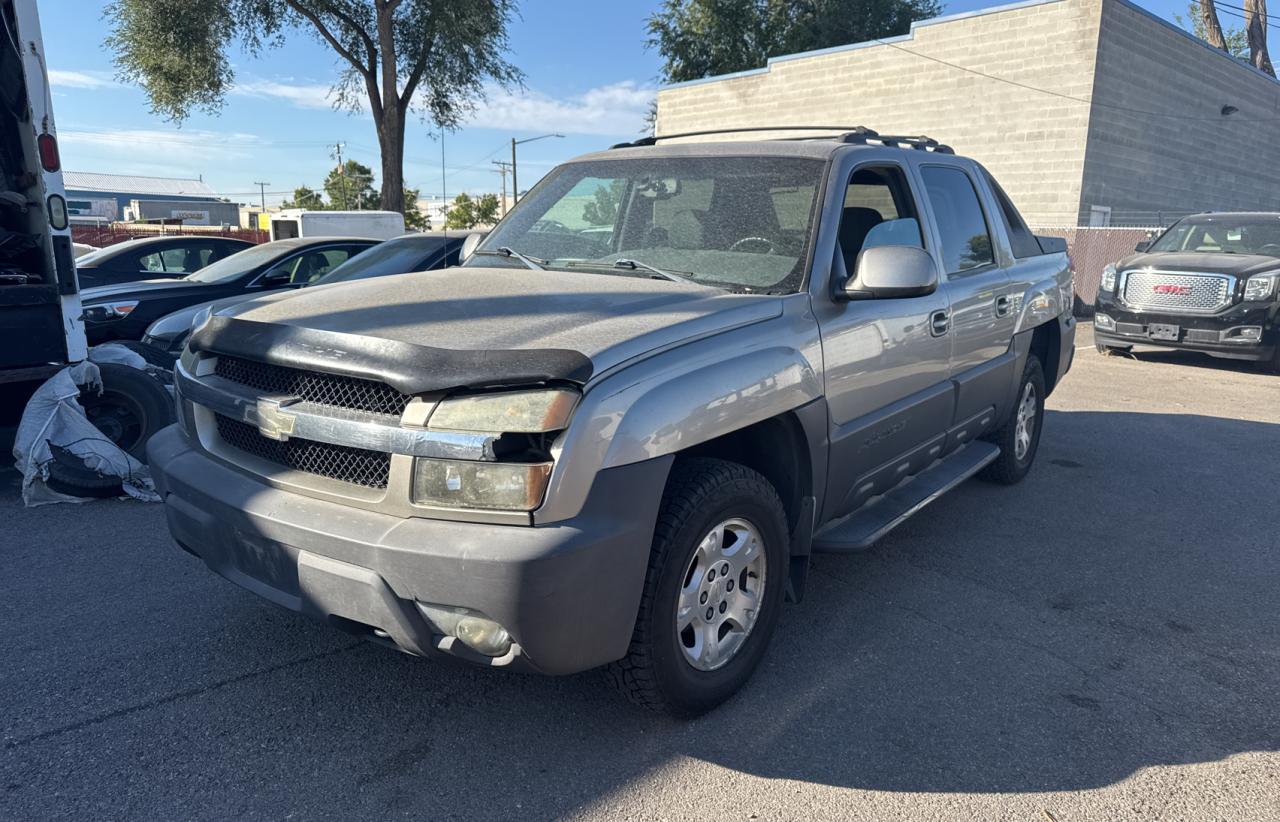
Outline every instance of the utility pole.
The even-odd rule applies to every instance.
[[[345,144],[341,142],[335,144],[336,157],[340,174],[342,205],[342,210],[347,210],[348,203],[347,198],[345,169],[342,158],[342,149]]]
[[[262,211],[266,212],[265,199],[265,187],[272,184],[269,182],[256,182],[255,180],[254,184],[260,187],[260,199]]]
[[[441,230],[447,229],[447,216],[448,210],[447,185],[445,159],[445,148],[443,127],[441,125],[440,130],[441,164],[442,180],[442,191],[441,189],[442,201],[441,215],[442,223]]]
[[[502,211],[502,216],[505,216],[507,212],[506,191],[506,179],[507,175],[511,169],[511,164],[503,161],[492,161],[494,165],[498,167],[498,173],[500,173],[502,178],[502,197],[501,201]]]

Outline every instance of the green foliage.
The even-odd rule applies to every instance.
[[[596,188],[593,201],[587,203],[583,210],[583,218],[587,223],[597,226],[613,226],[617,219],[618,208],[625,190],[626,180],[618,179],[610,182],[608,186],[601,185]]]
[[[323,209],[328,207],[323,200],[322,195],[306,186],[301,186],[294,189],[292,198],[282,203],[282,208],[296,208]]]
[[[446,228],[453,229],[472,229],[478,224],[475,201],[464,192],[458,195],[448,209],[446,221]]]
[[[1233,57],[1246,61],[1250,60],[1250,52],[1247,31],[1242,27],[1235,27],[1223,26],[1222,31],[1228,53]],[[1209,41],[1208,32],[1203,19],[1199,3],[1194,0],[1188,3],[1186,20],[1182,15],[1174,14],[1174,18],[1178,25],[1203,40]]]
[[[373,185],[374,179],[372,169],[353,160],[347,160],[340,166],[335,166],[326,177],[323,186],[331,208],[337,210],[373,210],[379,208],[379,196]]]
[[[404,188],[404,209],[403,213],[406,227],[410,230],[427,231],[432,227],[428,216],[417,208],[417,204],[420,194],[418,189]]]
[[[475,213],[476,225],[490,226],[496,224],[500,217],[499,213],[500,205],[497,195],[490,193],[481,196],[476,202]]]
[[[647,19],[648,45],[658,49],[664,60],[662,75],[667,82],[679,82],[765,66],[769,57],[905,34],[913,21],[937,16],[943,8],[939,0],[665,0],[660,10]]]

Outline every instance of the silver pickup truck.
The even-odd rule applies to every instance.
[[[177,543],[225,577],[281,605],[414,655],[447,654],[483,665],[564,674],[605,666],[610,679],[638,703],[686,717],[718,705],[745,682],[764,654],[785,598],[800,600],[811,552],[861,550],[944,492],[974,475],[1013,484],[1033,465],[1047,397],[1070,367],[1074,346],[1071,273],[1063,241],[1033,236],[997,182],[979,165],[926,138],[891,137],[857,129],[820,139],[730,141],[644,140],[575,159],[549,173],[457,268],[309,289],[200,317],[175,372],[180,421],[151,440],[149,456]]]

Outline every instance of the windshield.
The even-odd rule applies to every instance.
[[[506,248],[535,259],[546,268],[605,272],[618,276],[660,276],[646,267],[657,268],[693,281],[743,292],[788,292],[796,290],[803,279],[817,193],[823,174],[825,161],[774,157],[677,158],[572,163],[556,171],[520,202],[519,207],[491,233],[467,266],[528,267],[520,259],[483,253]]]
[[[425,239],[415,237],[389,240],[356,255],[327,274],[309,284],[313,286],[409,272],[438,255],[448,241],[436,238]]]
[[[1280,257],[1280,216],[1236,216],[1224,215],[1186,218],[1175,224],[1150,246],[1150,252],[1183,252],[1232,253]]]
[[[190,281],[211,284],[230,282],[242,276],[247,272],[263,264],[268,263],[294,250],[293,246],[285,248],[273,243],[265,243],[238,252],[213,263],[186,277]]]

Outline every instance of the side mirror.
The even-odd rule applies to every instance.
[[[922,248],[911,246],[878,246],[864,249],[859,255],[854,272],[836,292],[837,299],[848,300],[909,298],[930,295],[938,289],[939,277],[934,258]]]
[[[290,285],[292,276],[291,272],[286,268],[268,270],[258,281],[258,286],[266,288],[278,288]]]
[[[1142,241],[1136,244],[1135,251],[1141,253],[1148,251],[1151,245],[1151,241],[1150,240],[1146,241]]]
[[[468,235],[465,239],[460,252],[460,262],[465,262],[474,252],[482,240],[483,235],[476,233]]]

